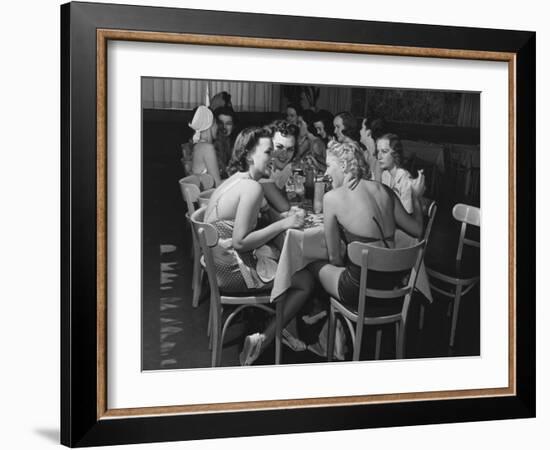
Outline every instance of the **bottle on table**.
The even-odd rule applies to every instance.
[[[322,176],[315,177],[314,189],[313,210],[316,214],[322,213],[323,209],[323,198],[325,191],[325,182]]]

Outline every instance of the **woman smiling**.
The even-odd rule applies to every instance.
[[[394,246],[394,234],[397,227],[401,228],[412,236],[419,237],[422,231],[423,217],[419,199],[424,189],[424,179],[422,175],[412,183],[412,190],[414,210],[412,215],[408,214],[391,190],[377,182],[369,181],[370,174],[359,145],[353,142],[338,143],[332,142],[327,149],[327,175],[331,177],[333,189],[325,195],[323,208],[324,214],[324,228],[329,260],[311,264],[310,268],[320,281],[327,293],[353,308],[357,305],[359,289],[360,268],[348,260],[346,252],[342,253],[341,240],[346,244],[356,241],[390,248]],[[375,277],[381,285],[394,284],[399,277],[388,280],[383,277]]]
[[[271,130],[263,128],[249,128],[242,131],[237,138],[230,166],[235,173],[220,186],[212,195],[205,213],[205,221],[212,224],[218,232],[219,240],[212,252],[217,276],[217,281],[221,291],[228,293],[250,293],[269,292],[273,283],[261,279],[256,270],[257,261],[254,252],[284,231],[303,226],[304,219],[302,215],[291,214],[261,229],[256,228],[258,215],[264,198],[262,187],[257,181],[271,174],[273,145]],[[308,298],[312,288],[312,277],[305,269],[293,275],[290,289],[278,301],[284,302],[282,316],[283,327],[293,318]],[[273,320],[263,332],[247,336],[241,357],[241,364],[249,366],[275,337],[275,324]]]

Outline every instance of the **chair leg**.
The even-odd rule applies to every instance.
[[[425,307],[422,303],[420,306],[420,312],[418,329],[421,330],[423,330],[425,315]]]
[[[219,333],[217,344],[217,349],[218,347],[216,362],[216,367],[220,367],[221,365],[221,359],[223,347],[222,333]]]
[[[395,325],[395,337],[396,359],[399,352],[399,344],[400,332],[399,334],[400,328],[400,322],[396,322]]]
[[[327,342],[327,361],[333,361],[334,345],[335,340],[336,320],[336,313],[334,309],[331,304],[329,316],[329,322],[328,326],[329,326]]]
[[[379,360],[380,358],[380,350],[382,333],[382,329],[378,328],[376,331],[375,351],[375,360]],[[354,356],[354,360],[359,360],[357,359],[359,358],[355,359],[355,353]],[[359,347],[359,345],[356,346]]]
[[[198,305],[201,293],[201,289],[202,281],[203,270],[200,264],[200,254],[197,252],[195,252],[193,267],[192,286],[193,294],[192,305],[195,309]]]
[[[355,339],[353,351],[353,356],[352,360],[355,361],[359,361],[360,359],[360,355],[362,343],[363,329],[358,327],[361,325],[358,323],[355,324],[356,328]]]
[[[396,358],[399,359],[404,359],[405,334],[405,322],[401,321],[397,323],[398,335],[396,336],[397,340],[397,347]]]
[[[207,331],[207,335],[209,338],[209,350],[213,349],[212,348],[212,309],[209,305],[209,311]]]
[[[281,363],[282,343],[282,312],[283,302],[279,301],[276,304],[275,312],[276,316],[276,323],[275,346],[275,364],[278,365]]]
[[[453,304],[452,320],[450,340],[450,346],[453,347],[454,345],[458,313],[460,305],[462,290],[462,286],[457,286],[457,288]]]
[[[211,361],[212,367],[216,367],[220,358],[218,357],[218,353],[221,353],[220,337],[221,333],[221,326],[220,322],[221,318],[219,317],[217,318],[213,317],[212,332],[211,337],[212,355],[212,359]]]

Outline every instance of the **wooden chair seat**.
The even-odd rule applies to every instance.
[[[379,322],[383,322],[387,318],[391,321],[398,319],[401,313],[403,305],[403,298],[381,299],[369,297],[367,295],[365,309],[365,323],[367,324]],[[331,298],[331,302],[337,311],[351,320],[356,321],[358,313],[358,307],[351,307],[350,305],[344,304],[335,299]]]
[[[459,260],[454,259],[442,260],[433,259],[426,257],[426,264],[428,274],[444,280],[448,278],[450,283],[453,279],[458,283],[467,284],[474,281],[480,277],[480,259],[478,254],[477,258],[473,256]]]

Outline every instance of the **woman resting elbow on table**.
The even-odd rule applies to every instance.
[[[422,212],[418,198],[422,195],[424,188],[424,180],[421,174],[412,184],[414,210],[412,215],[408,214],[395,194],[388,188],[380,183],[368,180],[370,176],[369,169],[366,165],[360,147],[354,142],[337,143],[333,141],[327,149],[327,175],[331,177],[333,189],[324,196],[324,226],[329,262],[321,261],[313,263],[309,266],[328,294],[339,300],[351,308],[356,308],[358,303],[359,285],[361,268],[349,261],[346,252],[342,253],[341,240],[346,244],[356,241],[393,248],[395,228],[399,227],[409,234],[418,237],[422,234],[423,219]],[[370,278],[376,283],[378,288],[393,287],[402,280],[400,274],[381,275]]]
[[[257,261],[253,251],[266,244],[287,229],[302,227],[304,216],[292,214],[261,229],[256,229],[258,214],[264,199],[263,192],[258,180],[269,175],[271,168],[271,155],[273,148],[270,129],[249,128],[242,131],[237,139],[229,168],[235,173],[213,192],[203,219],[214,226],[218,230],[219,240],[212,252],[220,290],[225,293],[268,294],[272,287],[272,281],[264,282],[255,270]],[[280,301],[284,302],[282,317],[283,327],[293,318],[308,298],[313,284],[312,276],[304,270],[295,274],[292,280],[291,287]],[[250,365],[274,338],[275,332],[275,321],[273,320],[262,333],[257,333],[247,336],[240,360],[243,365]]]

